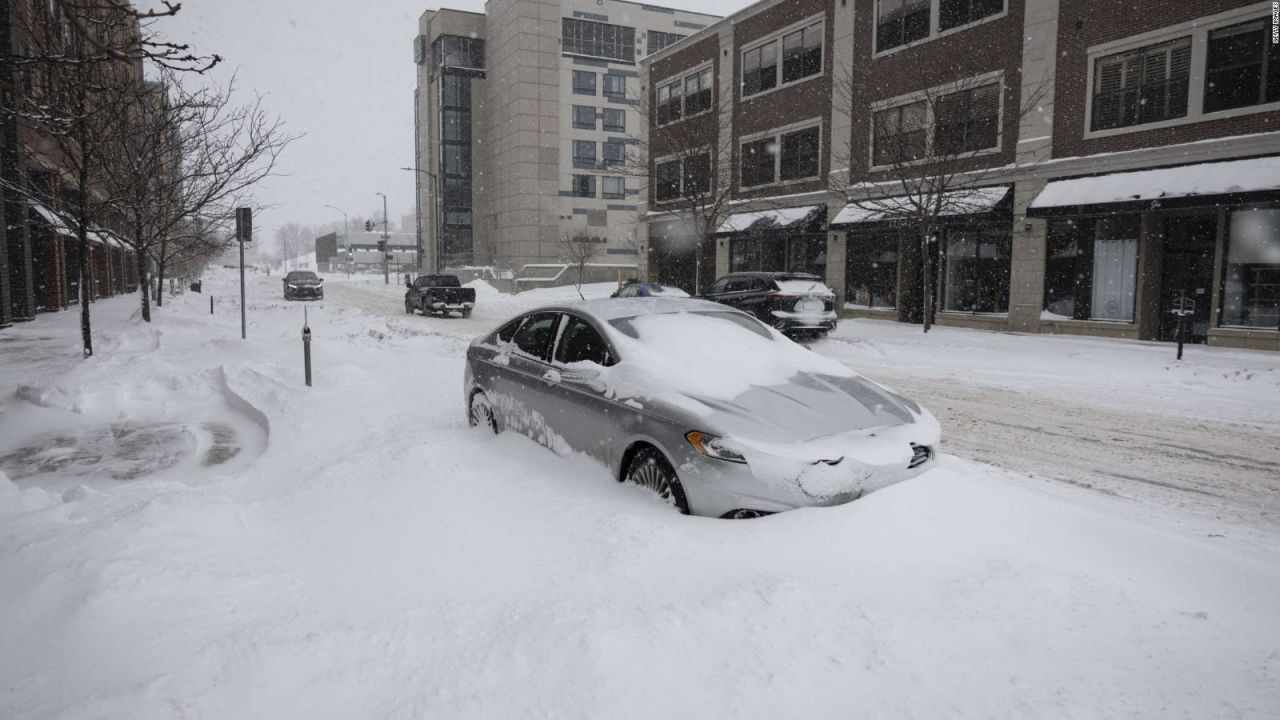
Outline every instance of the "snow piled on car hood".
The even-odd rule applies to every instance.
[[[638,338],[610,327],[610,338],[622,359],[617,371],[609,373],[606,381],[623,397],[652,393],[658,387],[689,396],[699,396],[729,401],[755,387],[782,385],[800,373],[856,378],[855,373],[845,365],[813,352],[761,325],[760,334],[719,315],[731,315],[726,313],[670,313],[634,317],[629,322]]]

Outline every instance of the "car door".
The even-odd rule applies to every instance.
[[[702,293],[704,298],[715,302],[722,302],[722,297],[731,279],[732,278],[720,278]]]
[[[548,382],[550,420],[567,445],[573,450],[585,453],[610,466],[614,455],[623,451],[620,447],[627,435],[623,428],[623,414],[628,410],[616,400],[609,397],[609,389],[604,377],[607,368],[616,362],[615,352],[598,329],[587,318],[565,312],[551,362],[553,371]]]
[[[543,311],[530,314],[515,333],[509,346],[499,397],[491,397],[491,401],[498,409],[506,427],[525,434],[539,443],[558,451],[563,449],[558,434],[549,422],[551,397],[549,391],[553,375],[550,360],[562,313],[554,311]]]
[[[768,294],[770,290],[771,283],[761,278],[747,278],[745,286],[739,294],[738,308],[763,320],[768,321]]]

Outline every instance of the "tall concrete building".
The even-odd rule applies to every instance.
[[[637,235],[639,197],[646,182],[626,170],[627,150],[639,143],[647,127],[640,113],[638,60],[714,23],[719,17],[620,0],[489,0],[484,14],[445,9],[428,11],[421,15],[414,53],[419,75],[415,91],[416,169],[424,268],[493,265],[518,272],[526,265],[562,261],[561,240],[567,237],[588,237],[597,249],[592,262],[641,265],[643,237]]]

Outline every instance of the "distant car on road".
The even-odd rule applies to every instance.
[[[560,453],[582,452],[602,462],[615,478],[647,488],[682,513],[735,518],[752,517],[799,507],[838,505],[913,476],[930,467],[939,439],[938,422],[915,402],[870,382],[838,362],[797,345],[749,315],[715,303],[692,299],[627,298],[594,300],[531,311],[474,340],[467,351],[464,393],[470,425],[516,430]]]
[[[720,277],[703,295],[706,299],[745,311],[786,334],[824,334],[836,328],[835,294],[818,276],[804,273],[778,272],[739,272]]]
[[[655,283],[628,281],[623,287],[613,293],[611,297],[616,298],[639,297],[691,297],[688,293],[677,287]]]
[[[412,313],[416,310],[425,315],[436,313],[446,315],[451,312],[458,312],[465,318],[470,316],[475,303],[476,294],[474,288],[462,288],[458,276],[445,274],[422,275],[408,284],[405,296],[405,313]]]
[[[283,278],[284,294],[284,299],[288,300],[307,299],[324,299],[323,280],[312,271],[291,271]]]

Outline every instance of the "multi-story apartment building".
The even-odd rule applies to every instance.
[[[1280,51],[1270,2],[1165,0],[1122,5],[1102,0],[764,0],[642,61],[642,78],[654,104],[673,103],[649,118],[652,184],[645,203],[651,275],[695,289],[734,269],[785,269],[818,271],[840,295],[846,315],[919,321],[929,295],[938,325],[1172,340],[1181,306],[1186,337],[1215,344],[1280,350]],[[705,67],[716,90],[706,114],[696,94],[669,92]],[[922,185],[934,188],[935,211],[923,241],[916,207]],[[689,161],[681,139],[697,135],[712,150],[709,169]]]
[[[60,95],[59,79],[65,75],[52,72],[56,64],[84,52],[79,36],[69,30],[70,18],[64,18],[62,4],[25,0],[0,0],[0,104],[0,256],[0,327],[34,319],[38,312],[67,309],[71,304],[130,291],[138,286],[136,255],[114,234],[98,226],[88,232],[88,247],[82,249],[68,219],[76,216],[75,160],[42,127],[30,121],[33,111]],[[136,37],[139,23],[131,8],[108,4],[74,10],[93,18],[92,25],[101,32]],[[141,62],[95,60],[104,64],[102,74],[123,86],[133,85],[150,93],[149,100],[159,102],[158,90],[144,82]],[[87,288],[81,288],[77,262],[81,251],[87,251]],[[102,217],[98,222],[109,226],[115,218]]]
[[[627,168],[644,131],[640,112],[638,60],[716,21],[718,17],[620,0],[489,0],[484,14],[442,9],[423,13],[414,47],[419,79],[415,93],[416,161],[424,268],[493,265],[518,272],[524,265],[561,262],[563,238],[586,237],[597,243],[596,261],[637,266],[641,261],[637,216],[643,179]]]

